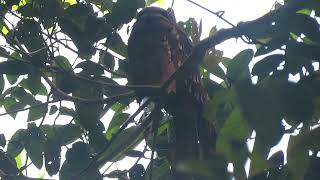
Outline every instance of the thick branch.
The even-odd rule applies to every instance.
[[[185,63],[177,69],[177,71],[171,75],[167,81],[163,83],[162,88],[165,89],[169,86],[174,79],[182,79],[187,76],[189,72],[196,67],[198,67],[201,62],[202,61],[206,51],[211,48],[229,39],[238,38],[242,36],[246,36],[255,32],[251,32],[256,29],[255,27],[260,24],[264,24],[266,22],[271,22],[277,13],[285,11],[290,11],[295,12],[293,11],[297,10],[291,7],[284,6],[276,10],[271,12],[255,20],[246,22],[240,23],[235,27],[224,29],[219,30],[216,34],[205,39],[201,41],[195,46],[191,55]]]

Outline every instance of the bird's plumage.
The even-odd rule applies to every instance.
[[[169,12],[160,8],[150,7],[141,11],[137,16],[137,20],[132,29],[131,35],[128,42],[129,69],[129,83],[137,85],[162,85],[188,58],[192,52],[192,43],[188,37],[176,23],[174,15],[171,9]],[[207,95],[203,88],[200,75],[196,67],[187,79],[185,80],[186,86],[189,90],[198,100],[203,101],[207,99]],[[167,93],[176,92],[176,83],[174,80],[167,89]],[[146,95],[146,92],[141,91],[137,91],[137,95],[141,97]]]
[[[192,44],[189,38],[177,24],[172,10],[166,10],[154,7],[149,7],[138,13],[137,20],[133,26],[131,34],[128,43],[128,49],[129,65],[128,69],[129,77],[129,83],[135,85],[161,85],[181,66],[187,61],[192,52]],[[193,159],[198,159],[199,155],[199,140],[201,147],[203,143],[206,148],[209,140],[207,136],[207,122],[202,117],[202,103],[207,100],[208,96],[206,91],[202,83],[200,74],[196,66],[188,75],[185,79],[180,80],[175,80],[170,84],[166,90],[168,97],[165,103],[164,108],[172,114],[174,119],[175,143],[173,153],[174,168],[181,162]],[[139,100],[146,96],[152,96],[145,90],[137,88],[136,93]],[[176,178],[181,179],[189,179],[178,173]],[[198,128],[202,128],[201,133],[199,133]]]

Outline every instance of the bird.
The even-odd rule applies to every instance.
[[[177,23],[173,10],[170,8],[166,10],[158,7],[146,7],[137,14],[136,21],[132,27],[131,33],[128,42],[128,81],[130,85],[148,86],[152,85],[156,86],[160,86],[167,81],[170,76],[188,60],[192,53],[193,49],[192,43],[188,36]],[[189,160],[199,159],[199,140],[205,152],[210,151],[206,141],[209,141],[207,133],[199,133],[199,128],[206,128],[207,121],[202,118],[202,104],[208,100],[207,92],[203,85],[199,70],[196,66],[188,74],[185,78],[177,80],[173,80],[164,91],[167,96],[163,99],[158,100],[164,102],[164,109],[172,115],[174,120],[175,145],[173,152],[173,163],[175,167],[180,163]],[[148,89],[139,88],[135,89],[138,101],[145,97],[156,96],[148,92]],[[185,179],[185,177],[177,175],[177,177]]]

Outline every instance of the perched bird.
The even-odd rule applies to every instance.
[[[182,65],[187,61],[192,52],[192,43],[185,32],[178,26],[172,9],[165,10],[157,7],[148,7],[139,12],[137,16],[137,20],[133,26],[128,42],[128,49],[129,65],[128,67],[129,83],[133,85],[161,85]],[[202,105],[208,98],[207,92],[203,86],[198,68],[196,66],[188,75],[185,79],[179,80],[174,80],[167,88],[165,92],[168,96],[165,103],[164,108],[173,116],[174,122],[175,142],[173,156],[173,164],[177,164],[184,161],[194,159],[198,159],[199,155],[199,140],[204,148],[208,148],[204,139],[208,139],[206,136],[199,133],[199,128],[206,128],[206,121],[201,117]],[[148,93],[147,89],[136,89],[138,100],[140,100],[144,97],[153,96]],[[211,151],[209,150],[201,150],[204,151]]]

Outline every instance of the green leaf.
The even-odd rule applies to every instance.
[[[33,52],[31,56],[26,56],[25,58],[33,65],[38,67],[44,65],[48,58],[48,54],[47,49],[42,48],[47,46],[47,45],[44,40],[42,35],[40,34],[41,30],[41,27],[39,23],[32,19],[21,19],[17,24],[16,28],[15,29],[15,36],[19,41],[20,43],[24,44],[27,49],[29,52]],[[39,50],[42,49],[44,50]]]
[[[263,79],[273,71],[276,71],[280,63],[284,61],[284,55],[278,54],[273,54],[275,55],[271,55],[264,58],[255,64],[252,70],[252,75],[257,75],[259,78],[259,80]]]
[[[26,140],[26,144],[25,149],[26,147],[27,154],[30,158],[33,164],[40,170],[43,164],[43,154],[45,146],[45,143],[46,139],[44,134],[38,126],[34,123],[29,123],[28,126]]]
[[[45,158],[45,164],[46,170],[50,176],[51,176],[59,172],[60,167],[61,155],[61,144],[54,140],[47,140],[45,146],[44,156]]]
[[[7,60],[9,61],[0,62],[0,74],[13,75],[24,75],[29,73],[31,68],[32,68],[30,64],[22,61],[16,60]]]
[[[115,65],[115,59],[113,55],[111,53],[102,51],[100,53],[100,58],[99,56],[100,60],[98,61],[102,62],[103,65],[108,68],[112,70],[114,69]]]
[[[48,109],[48,105],[42,105],[39,104],[43,104],[42,103],[41,101],[36,101],[38,102],[33,105],[40,105],[41,106],[39,106],[35,107],[30,109],[28,114],[28,118],[27,121],[30,122],[37,120],[41,118],[46,114]]]
[[[232,60],[228,66],[227,71],[227,79],[232,83],[238,80],[243,78],[250,77],[248,65],[252,59],[254,54],[253,50],[249,49],[246,49],[236,55]]]
[[[231,112],[231,103],[236,100],[235,99],[235,95],[233,91],[230,91],[225,89],[221,89],[216,92],[215,93],[211,99],[207,102],[206,103],[203,110],[203,114],[204,118],[213,123],[218,130],[222,127],[225,121]]]
[[[288,169],[291,174],[292,174],[293,180],[303,179],[304,176],[306,171],[309,164],[308,151],[308,146],[304,146],[304,140],[308,140],[310,138],[305,138],[305,137],[302,133],[298,136],[292,136],[291,134],[288,145],[287,157]],[[310,136],[311,135],[311,139],[315,138],[319,138],[319,129],[318,127],[316,131],[311,131],[312,133],[307,133],[306,137]],[[313,138],[312,136],[313,132],[315,136]],[[315,143],[318,144],[318,143],[319,142]]]
[[[282,137],[284,132],[284,127],[281,121],[283,117],[281,113],[281,108],[272,92],[267,87],[269,86],[262,87],[253,85],[250,79],[246,80],[242,80],[237,83],[235,87],[236,92],[241,111],[248,123],[257,133],[257,137],[266,148],[270,148],[278,143]]]
[[[72,66],[67,58],[63,56],[57,56],[56,58],[55,56],[54,66],[62,69],[67,72],[63,73],[56,73],[53,78],[53,82],[55,83],[57,87],[63,91],[68,94],[76,90],[79,86],[79,80],[71,75],[75,75],[74,74]]]
[[[17,102],[15,98],[11,97],[6,97],[3,102],[3,105],[6,111],[6,112],[10,112],[19,110],[24,108],[27,105],[23,102]],[[10,116],[14,118],[16,117],[17,113],[18,112],[12,112],[14,113],[9,113]]]
[[[5,83],[3,75],[0,75],[0,93],[2,93],[4,89]]]
[[[17,81],[19,77],[18,75],[6,75],[6,78],[11,85],[15,84]]]
[[[154,164],[152,171],[152,178],[155,180],[169,179],[168,178],[167,176],[170,172],[170,162],[168,160],[164,159],[161,160],[155,159]],[[144,180],[149,180],[150,178],[149,179],[150,170],[150,166],[148,166],[147,172],[145,174]]]
[[[142,158],[145,157],[144,154],[144,152],[133,150],[131,150],[127,152],[127,156],[132,157],[138,157]]]
[[[66,160],[63,164],[59,173],[59,179],[62,180],[68,180],[73,179],[75,174],[78,174],[84,170],[88,166],[91,161],[89,149],[88,145],[82,142],[77,142],[72,145],[72,146],[66,153]],[[102,180],[102,176],[99,172],[97,168],[90,168],[79,176],[76,178],[79,180],[85,180],[89,179]]]
[[[0,146],[3,147],[6,145],[6,139],[4,134],[0,134]]]
[[[63,56],[57,56],[55,57],[54,66],[57,67],[58,67],[68,72],[73,70],[72,66],[67,58]]]
[[[56,129],[59,138],[58,138],[62,146],[63,145],[67,145],[73,142],[77,139],[81,137],[81,133],[82,131],[78,125],[72,124],[68,124],[63,126],[62,126]]]
[[[131,126],[133,127],[130,127],[121,132],[117,138],[117,141],[115,141],[109,145],[109,148],[102,154],[98,160],[100,162],[112,161],[113,162],[120,160],[125,157],[127,152],[133,148],[139,143],[140,143],[143,138],[143,133],[142,131],[134,136],[133,137],[133,133],[136,133],[137,127],[135,126]],[[117,150],[116,152],[114,151]],[[125,143],[125,147],[124,145]]]
[[[23,79],[20,83],[21,86],[28,90],[34,95],[38,94],[38,93],[40,90],[42,84],[41,81],[41,77],[40,73],[39,73],[35,71],[33,71],[33,72],[29,74],[27,79]]]
[[[56,105],[52,105],[50,108],[49,115],[55,114],[58,110],[58,107]]]
[[[226,74],[225,73],[221,68],[219,65],[219,64],[222,60],[223,52],[221,51],[216,50],[210,53],[207,53],[203,60],[201,64],[202,67],[206,69],[211,73],[222,79],[224,79],[226,78]]]
[[[59,108],[59,111],[62,116],[63,115],[74,117],[76,114],[75,110],[70,108],[70,109],[66,107],[62,106]]]
[[[145,1],[143,0],[118,0],[114,5],[112,9],[112,13],[111,14],[110,19],[112,23],[113,27],[118,27],[123,24],[125,23],[129,23],[135,16],[138,8],[143,8],[145,5]]]
[[[204,179],[229,179],[230,175],[227,170],[227,164],[226,160],[222,157],[218,155],[214,157],[213,156],[214,160],[190,160],[178,167],[180,171],[185,172],[187,172],[191,174],[195,174],[195,175],[203,178]]]
[[[246,177],[246,173],[244,167],[245,163],[247,160],[249,155],[249,151],[246,143],[252,132],[252,130],[247,123],[242,114],[238,108],[232,112],[226,120],[223,127],[220,131],[216,144],[217,148],[217,153],[224,154],[227,159],[233,163],[234,169],[235,177],[242,179]]]
[[[26,144],[26,148],[28,155],[30,158],[33,164],[40,170],[43,164],[43,156],[44,142],[38,139],[31,139],[27,145]]]
[[[27,104],[31,106],[36,103],[36,100],[34,96],[27,92],[21,87],[14,87],[13,91],[12,89],[11,92],[11,96],[17,99],[20,103]]]
[[[101,125],[100,119],[100,115],[103,109],[103,103],[75,103],[75,106],[78,118],[78,122],[87,130],[92,131],[100,131],[98,132],[104,131],[104,127],[102,123]],[[100,85],[92,85],[88,87],[87,85],[82,85],[74,94],[73,92],[73,96],[84,98],[93,99],[103,99],[102,88]]]
[[[78,68],[82,69],[81,75],[82,74],[83,74],[87,76],[91,76],[91,75],[95,76],[99,76],[103,74],[104,73],[104,69],[99,65],[91,61],[84,61],[80,63],[74,68]]]
[[[110,140],[114,134],[118,131],[120,127],[130,116],[130,114],[126,113],[117,113],[119,114],[115,114],[115,115],[112,119],[107,130],[107,132],[106,136],[108,140]]]
[[[146,5],[147,6],[149,6],[155,3],[161,4],[165,4],[164,1],[165,0],[147,0]]]
[[[15,161],[17,165],[18,170],[19,169],[23,166],[22,162],[22,158],[21,155],[22,157],[21,152],[19,155],[15,157]]]
[[[101,11],[106,11],[106,10],[110,11],[112,8],[112,4],[113,6],[112,0],[86,0],[86,1],[96,5]]]
[[[39,95],[47,96],[48,94],[48,92],[46,86],[42,83],[41,82],[40,88],[38,92],[38,96]]]
[[[28,133],[26,129],[18,129],[13,135],[10,140],[8,144],[7,151],[8,155],[13,158],[14,158],[19,155],[25,146],[25,141],[27,134]]]
[[[124,57],[125,57],[129,56],[127,54],[127,46],[124,42],[121,37],[117,32],[115,35],[114,33],[112,40],[110,42],[110,49],[115,52],[119,54]],[[120,60],[119,62],[121,62]]]

